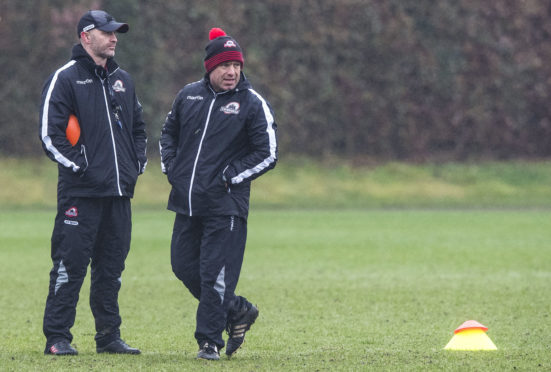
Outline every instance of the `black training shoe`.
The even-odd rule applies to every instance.
[[[97,353],[101,353],[122,354],[139,354],[141,353],[139,349],[131,347],[125,343],[122,339],[118,338],[120,339],[115,340],[103,347],[97,347],[96,349]]]
[[[44,354],[47,355],[78,355],[78,351],[72,347],[68,341],[60,341],[56,343],[55,343],[45,350]]]
[[[253,305],[251,303],[249,308],[245,308],[241,311],[235,314],[228,319],[226,330],[229,336],[226,348],[226,355],[230,357],[240,348],[244,341],[246,331],[248,331],[259,315],[259,310]]]
[[[204,342],[200,348],[198,353],[197,355],[197,359],[214,360],[220,360],[219,351],[216,345],[208,342]]]

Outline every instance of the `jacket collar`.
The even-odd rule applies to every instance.
[[[94,61],[82,46],[81,44],[74,44],[72,51],[72,59],[75,60],[92,73],[96,73],[96,71],[104,70],[102,66],[96,65]],[[112,58],[108,58],[106,64],[108,73],[111,74],[119,67],[116,61]]]

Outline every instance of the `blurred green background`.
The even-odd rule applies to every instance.
[[[130,32],[119,35],[116,59],[134,77],[147,124],[149,167],[138,183],[134,206],[158,208],[166,203],[169,187],[159,168],[158,140],[164,119],[177,92],[187,83],[202,78],[204,50],[210,27],[221,27],[237,39],[245,51],[245,72],[257,91],[269,100],[275,111],[278,130],[280,157],[277,169],[254,183],[252,206],[272,208],[457,207],[550,207],[551,105],[551,64],[545,63],[551,55],[551,1],[389,0],[272,0],[257,2],[234,1],[128,0],[109,1],[7,0],[0,2],[0,181],[0,206],[55,206],[56,166],[45,158],[38,137],[38,113],[42,86],[46,78],[69,59],[72,45],[77,42],[76,24],[85,10],[101,8],[130,25]]]
[[[525,159],[540,160],[551,155],[550,64],[546,63],[551,56],[551,2],[536,0],[509,1],[433,0],[271,0],[254,2],[231,0],[221,1],[67,0],[5,0],[0,3],[0,154],[13,157],[42,155],[37,130],[41,87],[47,77],[70,58],[71,45],[77,42],[76,24],[83,13],[90,8],[104,8],[119,20],[130,23],[130,32],[119,36],[116,59],[134,78],[147,122],[150,156],[157,156],[160,128],[176,94],[183,85],[202,78],[204,50],[210,27],[221,27],[238,40],[245,52],[245,73],[255,87],[274,107],[279,128],[280,152],[283,161],[298,155],[323,160],[336,158],[353,166],[395,161],[422,163],[435,162]]]
[[[467,163],[415,164],[392,162],[371,166],[351,166],[341,162],[319,162],[306,158],[288,157],[285,161],[281,161],[274,170],[254,181],[251,193],[251,206],[253,210],[262,209],[306,209],[311,210],[334,209],[368,209],[395,208],[468,209],[495,208],[520,209],[551,209],[551,161],[520,161]],[[56,204],[57,166],[45,157],[35,159],[27,158],[23,159],[9,158],[0,159],[0,204],[2,208],[48,209],[54,212]],[[147,171],[139,178],[132,203],[135,210],[161,210],[165,208],[170,190],[170,185],[161,171],[158,158],[149,161]]]

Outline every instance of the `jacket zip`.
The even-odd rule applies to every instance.
[[[111,117],[108,100],[107,99],[107,95],[105,89],[105,85],[104,83],[105,79],[100,79],[102,83],[103,92],[107,115],[109,123],[112,141],[115,161],[115,168],[116,172],[117,184],[118,191],[120,196],[123,196],[120,185],[120,180],[118,162],[116,147],[115,141],[112,124]]]
[[[192,216],[192,201],[191,203],[192,195],[192,191],[194,180],[197,165],[201,150],[203,141],[205,137],[210,119],[211,114],[214,103],[218,95],[214,95],[214,97],[210,105],[203,132],[199,145],[197,153],[194,164],[191,178],[190,182],[189,193],[189,215]]]

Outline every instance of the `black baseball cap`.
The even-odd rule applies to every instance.
[[[129,29],[128,24],[116,22],[116,21],[111,15],[106,12],[102,10],[90,10],[82,16],[78,24],[77,32],[79,39],[81,32],[88,31],[94,29],[98,29],[107,32],[115,32],[126,33]]]

